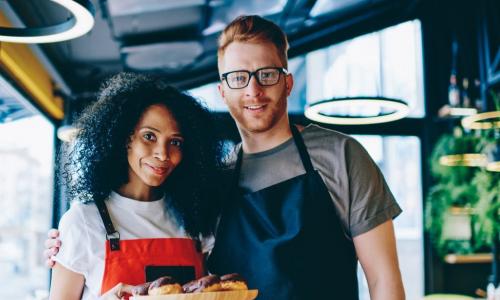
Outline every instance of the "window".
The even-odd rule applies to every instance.
[[[42,256],[47,231],[50,227],[53,198],[54,146],[54,126],[43,117],[38,115],[20,119],[11,122],[0,124],[0,197],[0,210],[2,214],[0,221],[0,280],[5,288],[0,289],[0,299],[39,299],[47,296],[48,278],[49,273]]]
[[[422,226],[423,214],[422,202],[420,141],[417,137],[409,136],[405,137],[399,136],[354,136],[365,148],[381,170],[389,187],[403,211],[394,221],[400,268],[401,269],[407,300],[414,300],[421,299],[424,294],[424,267]],[[369,300],[368,288],[361,267],[359,270],[360,300]]]

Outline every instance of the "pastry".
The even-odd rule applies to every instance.
[[[135,295],[140,296],[144,295],[148,295],[148,291],[149,287],[151,284],[151,282],[146,282],[146,283],[139,285],[133,287],[132,290],[132,294]]]
[[[220,277],[222,289],[225,290],[248,290],[248,286],[245,279],[238,274],[237,273],[233,273],[231,274],[227,274]]]
[[[191,281],[183,285],[183,289],[185,293],[194,293],[207,292],[220,291],[222,290],[220,282],[220,278],[216,275],[209,275],[203,277],[196,280]]]
[[[181,285],[171,277],[167,276],[164,276],[159,278],[151,283],[148,290],[148,295],[155,296],[159,295],[176,294],[183,293],[183,290]]]

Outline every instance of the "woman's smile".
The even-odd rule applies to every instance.
[[[160,176],[164,175],[169,171],[169,167],[165,166],[160,167],[158,166],[154,166],[147,163],[144,163],[153,173]]]

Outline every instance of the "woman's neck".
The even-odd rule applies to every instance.
[[[121,196],[139,201],[149,202],[160,199],[163,195],[162,190],[161,192],[158,188],[154,188],[149,186],[142,186],[138,187],[128,183],[121,186],[117,191]]]

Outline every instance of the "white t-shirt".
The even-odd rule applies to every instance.
[[[85,277],[85,284],[82,299],[99,299],[104,269],[106,231],[95,204],[85,204],[74,202],[71,207],[62,217],[59,226],[61,245],[59,252],[55,258],[55,261],[71,271],[81,274]],[[151,202],[145,202],[123,197],[113,191],[105,202],[115,229],[119,232],[121,240],[128,240],[144,238],[188,237],[184,229],[179,226],[172,215],[165,209],[164,198]],[[213,237],[202,240],[203,253],[208,253],[213,245]]]

